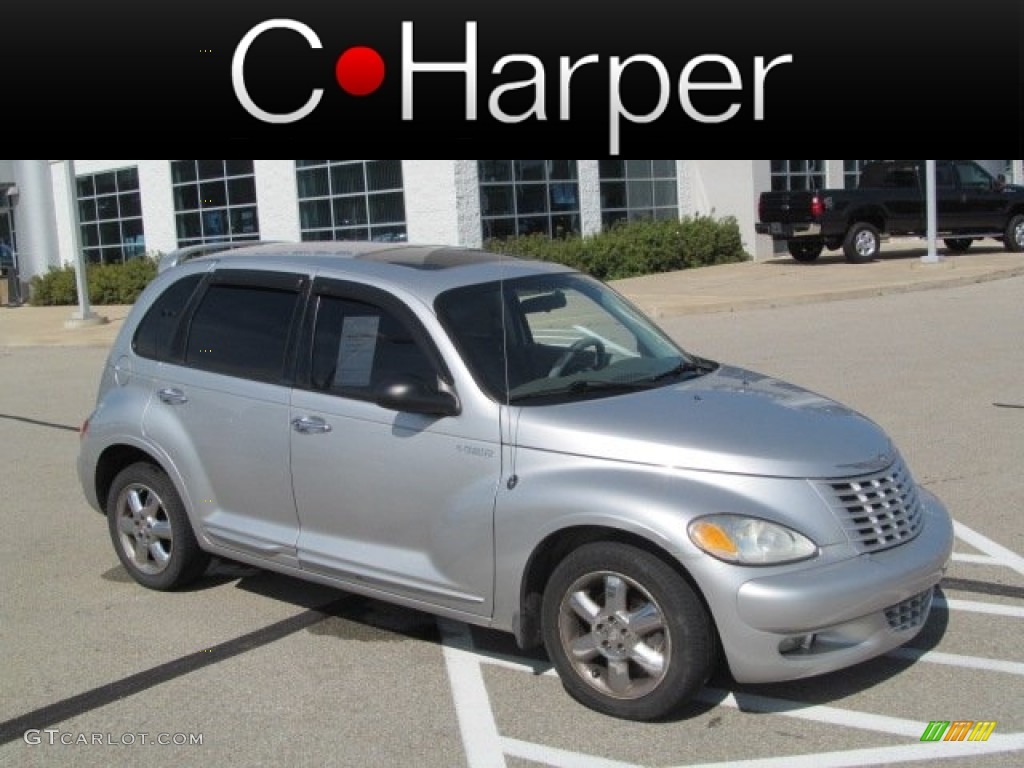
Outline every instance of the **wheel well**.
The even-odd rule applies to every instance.
[[[847,231],[858,223],[866,223],[871,225],[881,232],[885,230],[885,219],[882,211],[875,209],[862,209],[852,214],[848,220]]]
[[[585,544],[601,541],[625,543],[647,551],[665,562],[690,584],[704,605],[713,624],[713,617],[707,605],[703,594],[689,573],[679,561],[649,540],[635,534],[618,529],[595,526],[580,526],[561,530],[549,536],[537,546],[528,561],[521,588],[520,601],[520,614],[515,627],[516,643],[524,650],[542,645],[541,617],[541,607],[545,585],[557,564],[573,550]]]
[[[111,486],[118,473],[126,467],[139,461],[146,461],[158,466],[157,462],[148,454],[136,447],[122,445],[108,447],[101,455],[97,463],[95,478],[95,487],[98,501],[101,507],[105,509],[107,497]]]

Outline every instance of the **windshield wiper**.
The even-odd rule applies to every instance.
[[[564,387],[548,389],[542,389],[511,396],[508,402],[520,402],[525,400],[562,397],[562,396],[601,392],[632,391],[649,388],[650,384],[649,380],[643,381],[620,381],[593,379],[579,379],[573,381]]]
[[[703,375],[714,371],[717,367],[717,363],[703,358],[694,357],[690,360],[682,360],[675,366],[663,372],[650,377],[647,381],[650,383],[661,381],[668,378],[690,374]]]

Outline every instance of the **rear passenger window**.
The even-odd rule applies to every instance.
[[[369,398],[376,387],[398,375],[411,376],[434,388],[437,384],[437,372],[430,359],[404,323],[388,310],[368,303],[329,296],[320,296],[318,306],[313,347],[311,378],[314,388],[354,397]]]
[[[275,383],[283,378],[289,335],[299,296],[298,291],[248,285],[211,284],[191,320],[185,361],[188,366],[209,371]]]
[[[133,339],[133,348],[137,355],[158,360],[169,360],[171,355],[171,345],[183,312],[202,277],[201,272],[184,277],[167,287],[161,295],[156,299],[139,324]]]

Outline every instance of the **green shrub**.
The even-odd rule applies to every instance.
[[[96,305],[133,304],[144,288],[157,274],[158,257],[150,255],[131,259],[123,263],[105,264],[87,264],[86,277],[89,290],[89,302]],[[61,267],[51,267],[45,275],[31,277],[31,304],[36,305],[73,305],[78,303],[78,297],[75,266],[65,265]]]
[[[744,251],[737,221],[731,216],[716,219],[709,215],[698,215],[677,220],[649,220],[619,223],[607,230],[593,235],[552,238],[540,234],[502,239],[489,239],[484,248],[498,252],[534,259],[560,262],[604,280],[610,280],[683,269],[749,260],[750,256]]]

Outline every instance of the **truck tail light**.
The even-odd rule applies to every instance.
[[[811,202],[811,214],[814,218],[818,218],[822,216],[825,208],[824,203],[821,197],[817,195],[814,195]]]

